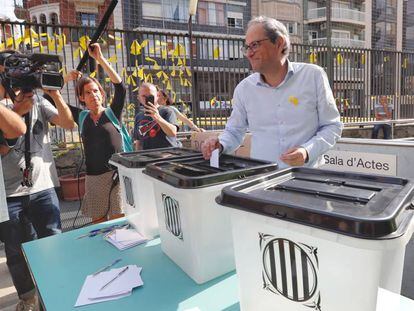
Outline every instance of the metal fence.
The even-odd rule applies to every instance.
[[[130,129],[133,125],[134,116],[139,108],[135,91],[142,82],[151,82],[166,90],[180,110],[190,116],[200,126],[206,129],[222,129],[232,109],[232,96],[235,86],[250,73],[248,61],[239,50],[244,42],[243,37],[217,34],[207,35],[196,33],[192,36],[191,45],[188,34],[184,32],[106,30],[102,36],[100,42],[105,55],[120,74],[129,87],[124,119]],[[394,106],[393,119],[414,118],[414,53],[324,46],[293,44],[290,55],[290,60],[317,64],[326,70],[338,107],[344,122],[361,122],[374,120],[373,106],[380,95],[386,95]],[[29,52],[38,52],[62,55],[64,73],[76,67],[86,47],[87,38],[94,32],[94,28],[10,22],[0,22],[0,49],[11,48]],[[90,63],[85,70],[85,74],[92,75],[101,80],[109,99],[113,91],[109,82],[101,70]],[[66,132],[57,129],[54,133],[54,141],[72,142],[79,140],[76,132]],[[69,105],[78,105],[74,93],[74,85],[66,85],[62,92]]]

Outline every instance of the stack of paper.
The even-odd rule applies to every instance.
[[[75,305],[75,307],[117,299],[129,296],[132,292],[132,289],[144,285],[140,275],[142,268],[135,265],[129,265],[125,272],[121,273],[126,267],[117,268],[112,270],[100,273],[94,276],[92,275],[88,275],[84,283]]]
[[[104,239],[115,246],[116,247],[120,250],[123,250],[137,245],[143,243],[147,241],[147,239],[133,229],[116,229],[105,235]]]

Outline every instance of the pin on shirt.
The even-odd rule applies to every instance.
[[[294,96],[289,96],[288,101],[295,106],[298,106],[299,102],[298,98]]]

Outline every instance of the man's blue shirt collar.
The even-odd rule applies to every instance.
[[[288,70],[286,75],[284,79],[276,88],[277,88],[283,85],[292,77],[295,72],[295,69],[292,62],[291,62],[287,59],[288,66]],[[269,84],[264,81],[262,74],[258,73],[257,76],[258,77],[256,83],[259,86],[270,87],[272,88]]]

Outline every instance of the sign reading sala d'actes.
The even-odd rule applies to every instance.
[[[391,176],[396,176],[397,174],[396,155],[372,153],[366,153],[350,151],[341,151],[331,150],[323,155],[324,164],[319,168],[341,171],[354,172],[367,173]]]

